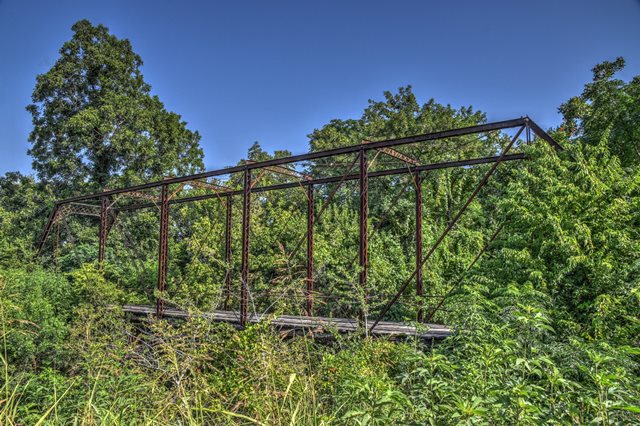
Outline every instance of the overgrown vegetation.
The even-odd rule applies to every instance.
[[[68,222],[58,235],[58,245],[46,248],[57,255],[33,261],[33,246],[53,198],[200,168],[202,163],[197,135],[149,94],[130,44],[82,20],[51,72],[39,77],[30,111],[34,114],[33,150],[36,178],[8,172],[0,181],[0,421],[4,424],[357,424],[640,424],[640,76],[627,83],[614,78],[625,61],[604,62],[594,68],[594,78],[581,94],[559,107],[565,122],[551,133],[567,150],[558,154],[542,143],[521,146],[531,159],[522,165],[504,165],[424,269],[430,292],[449,296],[433,320],[451,325],[456,333],[437,346],[411,340],[398,342],[339,334],[328,344],[306,335],[285,339],[265,322],[240,330],[196,316],[184,321],[145,319],[131,321],[118,307],[124,302],[148,303],[154,296],[157,217],[151,210],[122,217],[111,232],[105,268],[96,266],[96,224],[87,218]],[[304,276],[302,254],[293,251],[304,227],[304,194],[290,190],[259,198],[254,204],[252,260],[253,310],[298,313]],[[215,199],[172,210],[169,299],[196,314],[221,305],[223,278],[228,271],[237,275],[237,265],[222,262],[224,205]],[[336,120],[310,134],[310,149],[321,150],[372,139],[402,136],[485,122],[485,115],[470,108],[455,109],[432,101],[420,105],[408,86],[370,103],[360,119]],[[374,317],[386,299],[365,301],[356,287],[355,249],[357,230],[357,189],[346,184],[317,224],[317,286],[323,293],[355,299],[345,306],[331,300],[317,303],[321,313],[351,315],[361,308]],[[401,179],[371,180],[371,225],[378,228],[371,240],[371,286],[378,293],[393,293],[414,266],[412,182]],[[474,188],[486,168],[440,170],[425,176],[425,246],[433,242]],[[493,134],[486,138],[408,147],[406,153],[426,161],[491,154],[504,145],[507,135]],[[428,301],[407,297],[388,316],[413,322],[417,305],[434,306]],[[494,229],[503,229],[474,268],[462,275]],[[145,152],[167,140],[175,141],[166,157],[145,156]],[[256,144],[247,155],[251,161],[272,157]],[[305,170],[320,176],[327,175],[327,163],[315,162]],[[344,157],[332,166],[335,173],[344,173],[353,159]],[[266,174],[263,185],[287,178]],[[83,94],[81,104],[72,95],[75,83]],[[333,188],[318,189],[321,201]],[[257,297],[274,288],[277,296]],[[236,206],[234,227],[240,223]]]

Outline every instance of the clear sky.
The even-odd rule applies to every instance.
[[[545,128],[559,124],[558,105],[570,97],[580,93],[594,64],[623,55],[627,61],[625,80],[640,74],[640,0],[434,1],[337,1],[162,1],[132,0],[128,1],[0,0],[0,173],[13,170],[31,172],[27,137],[32,125],[26,110],[37,74],[46,72],[57,59],[59,47],[71,37],[71,24],[83,18],[106,25],[117,37],[130,39],[136,52],[143,58],[145,79],[168,108],[182,115],[192,129],[201,131],[207,169],[235,164],[256,139],[267,149],[288,149],[296,153],[307,152],[307,134],[334,118],[358,118],[370,98],[381,99],[383,91],[411,84],[421,103],[431,98],[454,106],[471,105],[486,112],[490,121],[529,115]]]

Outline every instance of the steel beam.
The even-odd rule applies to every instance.
[[[53,257],[54,263],[57,267],[57,261],[59,249],[60,229],[60,223],[56,222],[54,226],[55,226],[55,243]]]
[[[519,153],[515,154],[509,154],[502,157],[498,156],[486,157],[462,160],[429,164],[414,167],[391,169],[374,172],[369,173],[369,177],[378,177],[411,173],[416,173],[423,171],[478,165],[482,164],[495,163],[500,157],[502,162],[522,160],[526,158],[525,154]],[[355,180],[360,178],[359,174],[349,174],[351,175],[336,176],[296,182],[281,184],[259,187],[255,187],[250,191],[257,193],[302,186],[326,184],[351,180]],[[235,190],[212,194],[207,194],[196,196],[173,199],[169,200],[169,205],[200,201],[217,197],[231,197],[235,195],[243,195],[244,190]],[[50,232],[53,223],[60,208],[70,203],[57,202],[53,208],[46,225],[43,233],[38,244],[37,254],[41,253],[44,243]],[[155,203],[146,203],[119,207],[118,212],[135,210],[156,207]]]
[[[101,198],[100,211],[99,236],[99,242],[98,259],[100,267],[102,268],[105,259],[106,243],[108,228],[108,197],[104,196]]]
[[[162,318],[164,310],[164,303],[163,294],[165,290],[168,264],[168,243],[169,221],[169,188],[168,184],[164,184],[161,188],[160,224],[159,233],[158,271],[157,282],[157,289],[160,294],[158,295],[156,303],[156,315],[158,318]]]
[[[309,185],[307,189],[307,261],[306,290],[305,294],[306,304],[305,315],[312,316],[313,314],[314,280],[314,221],[315,217],[314,198],[314,185]]]
[[[35,257],[39,256],[41,252],[45,242],[50,232],[55,220],[60,204],[56,203],[52,209],[50,214],[48,218],[42,235],[38,243]]]
[[[227,215],[225,225],[225,259],[227,263],[227,272],[225,276],[225,310],[228,306],[231,290],[231,237],[232,195],[243,196],[242,219],[242,243],[240,306],[240,323],[244,326],[248,321],[251,193],[306,186],[308,198],[307,233],[307,276],[305,290],[305,308],[308,315],[313,313],[314,291],[313,238],[315,221],[321,216],[327,202],[316,215],[314,208],[314,185],[338,183],[329,200],[345,180],[359,180],[359,258],[358,284],[366,302],[368,298],[368,204],[369,178],[410,173],[416,175],[416,268],[411,277],[402,284],[400,289],[385,307],[371,329],[375,327],[415,278],[417,298],[424,297],[423,280],[423,266],[455,225],[470,204],[501,162],[525,159],[525,154],[507,154],[525,127],[529,143],[529,129],[556,149],[561,150],[561,146],[528,117],[444,131],[344,147],[258,162],[247,162],[241,165],[182,177],[166,178],[161,181],[74,197],[57,202],[45,227],[45,231],[37,246],[40,252],[48,235],[57,221],[66,214],[86,214],[100,217],[98,258],[102,265],[105,258],[110,212],[125,211],[154,206],[156,203],[134,204],[112,210],[106,202],[111,195],[128,193],[130,197],[158,201],[153,195],[145,194],[140,191],[153,188],[160,188],[160,221],[156,315],[162,318],[168,263],[169,207],[172,204],[186,203],[216,197],[227,197]],[[476,189],[425,256],[422,255],[422,179],[420,171],[470,166],[488,163],[493,164]],[[519,127],[518,133],[498,156],[443,162],[423,165],[394,149],[398,146],[500,130]],[[283,167],[300,162],[357,153],[352,168],[359,159],[360,165],[359,173],[353,175],[351,168],[342,175],[315,179],[297,172],[294,167]],[[230,175],[235,173],[243,173],[243,188],[195,196],[171,199],[186,184],[216,176]],[[383,170],[369,173],[368,150],[376,150],[405,162],[407,167]],[[298,181],[265,186],[256,186],[261,177],[267,171],[298,178]],[[84,200],[100,200],[100,205],[84,205],[77,203]],[[179,188],[170,197],[169,186],[173,184]],[[422,320],[424,314],[422,306],[418,309],[418,319]],[[256,180],[252,182],[252,170],[258,170]],[[192,186],[209,186],[206,181]],[[299,246],[305,241],[302,237]]]
[[[368,170],[367,150],[362,148],[360,152],[360,166],[359,175],[360,189],[359,220],[359,289],[363,294],[366,300],[367,293],[368,259],[368,179],[369,175]],[[360,315],[364,319],[364,308]]]
[[[533,120],[529,119],[524,123],[529,125],[535,134],[544,140],[557,150],[562,151],[565,149],[557,142],[546,132],[537,124]]]
[[[429,164],[415,167],[408,167],[383,170],[369,173],[370,178],[404,174],[422,171],[434,170],[459,167],[464,167],[492,163],[498,160],[499,156],[493,156],[462,160]],[[359,174],[350,174],[341,176],[333,176],[325,178],[319,178],[309,181],[303,180],[294,182],[257,187],[251,189],[251,193],[258,193],[311,185],[319,185],[340,182],[355,180],[359,180]],[[171,200],[169,204],[175,204],[199,201],[210,199],[218,195],[208,194],[181,198]],[[127,211],[155,207],[154,203],[147,203],[120,207],[119,211]],[[502,162],[522,160],[527,158],[525,154],[519,153],[507,155],[501,160]],[[242,195],[244,190],[235,190],[231,192],[220,193],[219,196],[227,196]]]
[[[264,170],[270,171],[274,173],[292,177],[295,177],[300,179],[311,180],[312,178],[311,176],[307,175],[296,170],[292,169],[282,166],[267,166]],[[258,162],[250,160],[245,161],[249,164],[254,164]]]
[[[420,162],[417,160],[406,155],[401,153],[393,148],[385,147],[378,150],[389,156],[414,166],[419,166]],[[365,144],[369,144],[372,142],[368,140],[363,140],[362,143]]]
[[[422,175],[418,172],[415,176],[415,221],[416,255],[416,274],[415,278],[416,282],[416,294],[420,306],[417,313],[417,321],[422,323],[423,317],[422,299],[423,293],[423,269],[421,265],[423,244],[423,234],[422,229],[423,211],[422,188]]]
[[[172,178],[124,188],[110,190],[100,194],[89,194],[69,198],[59,201],[63,203],[90,199],[94,199],[101,195],[111,195],[157,187],[167,184],[173,184],[211,177],[241,172],[247,169],[257,169],[280,165],[312,160],[320,158],[359,152],[362,144],[354,145],[287,157],[252,163],[185,176]],[[530,121],[533,131],[557,149],[561,149],[560,145],[556,142],[528,117],[523,117],[516,119],[503,121],[419,135],[368,143],[368,149],[377,149],[403,145],[413,143],[430,141],[479,133],[518,127]]]
[[[109,234],[115,223],[120,212],[116,209],[111,207],[108,210],[109,214],[108,216],[106,234],[105,239],[108,239]]]
[[[248,290],[249,268],[250,236],[250,219],[251,197],[251,169],[245,168],[244,172],[243,193],[243,206],[242,229],[242,249],[241,272],[240,311],[240,322],[241,326],[245,326],[248,318]]]
[[[224,310],[227,310],[231,294],[231,282],[232,260],[232,249],[231,245],[232,241],[232,207],[233,197],[227,197],[226,204],[225,231],[225,263],[226,267],[225,282],[225,291]]]

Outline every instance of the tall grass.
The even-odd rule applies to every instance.
[[[552,322],[544,310],[514,303],[505,317],[501,311],[485,311],[480,302],[471,312],[465,303],[459,304],[465,327],[442,344],[433,347],[416,341],[402,343],[337,334],[331,343],[319,343],[307,335],[284,339],[265,322],[239,331],[226,324],[213,323],[196,314],[186,321],[173,322],[148,318],[134,323],[117,309],[91,305],[75,306],[64,343],[56,343],[59,366],[44,365],[50,356],[36,355],[37,365],[11,364],[22,355],[12,346],[18,337],[37,337],[40,327],[31,325],[25,330],[18,297],[9,294],[0,280],[0,300],[2,383],[0,387],[0,419],[2,425],[61,424],[90,425],[100,424],[189,425],[293,425],[498,424],[562,424],[567,423],[626,424],[640,423],[638,366],[636,349],[611,347],[602,342],[588,342],[555,338]],[[527,300],[522,294],[515,294],[514,300]]]

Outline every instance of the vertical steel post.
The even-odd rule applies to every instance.
[[[104,262],[106,245],[107,233],[108,223],[107,225],[108,215],[108,197],[105,196],[101,197],[100,212],[99,235],[99,241],[98,260],[101,269]]]
[[[306,316],[313,316],[313,302],[314,282],[314,222],[315,218],[314,201],[314,186],[310,184],[307,191],[307,198],[308,202],[307,211],[307,266],[306,289]]]
[[[423,295],[423,275],[422,260],[423,238],[422,224],[423,214],[422,185],[422,176],[420,172],[417,172],[415,178],[415,222],[416,244],[416,295],[418,299],[419,307],[417,314],[417,321],[422,323],[423,317],[422,297]]]
[[[250,216],[251,194],[251,169],[247,168],[244,172],[243,195],[243,207],[242,230],[242,250],[241,273],[240,315],[240,325],[245,327],[248,317],[248,289],[249,267],[250,237]]]
[[[359,265],[360,269],[359,276],[359,289],[363,292],[365,304],[367,301],[367,281],[368,259],[368,170],[367,151],[363,148],[360,149],[360,174],[359,178],[360,184],[359,228]],[[362,320],[364,317],[364,310],[360,314]]]
[[[159,234],[158,272],[157,281],[157,289],[161,294],[157,297],[156,306],[156,315],[158,318],[162,318],[164,309],[164,302],[162,293],[165,291],[166,279],[168,262],[168,258],[169,204],[168,184],[163,184],[161,188],[160,225]]]
[[[55,246],[53,255],[54,265],[58,266],[57,265],[57,262],[59,251],[60,229],[60,223],[56,221],[55,228],[56,226]]]
[[[229,195],[226,200],[225,241],[225,262],[226,266],[225,283],[225,292],[224,309],[227,311],[231,293],[231,273],[232,265],[231,267],[232,257],[231,243],[232,221],[232,206],[233,198]]]
[[[526,128],[525,132],[526,136],[526,144],[527,146],[531,145],[531,129],[529,121],[527,119],[526,124]],[[532,170],[530,163],[531,162],[528,162],[527,169],[527,170],[530,174]]]

